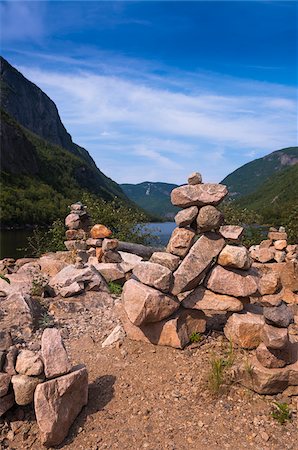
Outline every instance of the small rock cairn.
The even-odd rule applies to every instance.
[[[65,224],[68,229],[66,232],[66,240],[64,243],[67,249],[76,255],[75,264],[78,269],[84,268],[84,264],[89,263],[118,263],[122,262],[121,254],[117,251],[118,243],[118,239],[111,239],[112,231],[104,225],[100,224],[96,224],[90,230],[90,217],[85,206],[80,201],[70,206],[70,213],[65,220]]]
[[[269,230],[268,237],[267,239],[262,241],[259,245],[254,245],[249,248],[250,254],[254,261],[262,263],[272,263],[276,262],[280,263],[285,262],[298,261],[298,244],[288,245],[287,240],[287,234],[284,227],[280,227],[278,231],[276,228],[271,227]]]
[[[88,401],[88,372],[83,364],[72,368],[59,331],[55,328],[46,328],[42,334],[40,350],[29,350],[13,345],[10,334],[6,332],[0,331],[0,417],[15,404],[22,406],[29,405],[34,401],[34,406],[37,423],[41,436],[41,442],[47,446],[59,445],[67,435],[70,427],[82,408]]]

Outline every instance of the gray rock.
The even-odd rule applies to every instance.
[[[294,318],[292,311],[289,309],[285,303],[283,303],[279,306],[273,307],[264,307],[263,312],[266,321],[269,325],[273,325],[277,327],[286,328],[293,322]]]

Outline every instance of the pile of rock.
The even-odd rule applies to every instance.
[[[254,245],[249,248],[250,254],[254,261],[264,263],[275,262],[279,263],[286,262],[298,262],[298,244],[288,245],[287,238],[287,234],[284,227],[280,227],[279,230],[271,227],[268,234],[268,239],[262,241],[259,245]]]
[[[127,335],[133,339],[182,348],[188,343],[192,334],[204,332],[206,328],[213,328],[223,324],[232,312],[242,310],[244,306],[243,299],[256,294],[258,289],[257,274],[250,269],[252,261],[246,248],[240,244],[243,227],[223,225],[224,215],[215,207],[229,194],[225,185],[202,183],[201,174],[195,173],[188,178],[188,184],[172,190],[171,198],[173,205],[183,208],[175,217],[177,227],[173,232],[165,252],[155,252],[148,262],[142,262],[133,269],[133,276],[124,286],[122,298],[122,308],[120,313]]]
[[[49,328],[44,330],[41,341],[41,350],[37,351],[14,347],[9,333],[0,332],[0,417],[15,404],[23,406],[34,402],[34,406],[37,423],[40,430],[42,443],[47,446],[59,445],[66,436],[72,423],[88,400],[88,374],[85,366],[71,367],[59,330],[54,328]]]

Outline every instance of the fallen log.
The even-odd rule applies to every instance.
[[[149,259],[154,252],[163,251],[165,250],[164,247],[155,247],[147,246],[140,244],[132,243],[121,241],[119,241],[119,244],[117,250],[134,254],[140,256],[145,259]]]

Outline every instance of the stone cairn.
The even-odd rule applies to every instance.
[[[43,331],[41,342],[41,347],[39,351],[27,349],[13,345],[10,333],[0,330],[0,417],[15,404],[22,406],[28,405],[34,402],[34,406],[37,423],[40,431],[42,443],[47,446],[59,445],[67,435],[70,427],[81,410],[83,406],[87,404],[88,396],[88,372],[83,364],[72,368],[59,331],[55,328],[48,328]]]
[[[193,173],[188,179],[188,184],[174,189],[171,194],[171,200],[173,205],[183,208],[175,217],[177,227],[173,232],[165,252],[154,252],[148,262],[140,262],[133,270],[133,276],[124,285],[121,302],[117,308],[126,333],[131,339],[179,348],[184,348],[190,341],[192,335],[212,329],[223,329],[226,336],[233,344],[246,349],[257,349],[252,365],[253,369],[240,372],[243,383],[262,393],[275,393],[283,390],[290,385],[298,385],[297,345],[290,342],[287,328],[293,321],[293,312],[283,300],[283,292],[279,273],[257,263],[256,268],[248,249],[240,244],[244,229],[239,226],[225,225],[223,214],[216,208],[228,193],[226,186],[219,184],[203,183],[200,173]],[[274,240],[273,248],[280,247],[280,232],[272,232],[270,242]],[[279,375],[275,374],[274,370],[280,370]],[[297,284],[292,291],[298,291]],[[279,321],[271,318],[279,316]],[[287,318],[281,322],[281,317]],[[297,272],[297,265],[293,270]]]
[[[262,263],[275,263],[273,262],[281,263],[285,262],[298,261],[298,244],[288,245],[287,240],[287,234],[284,227],[280,227],[279,230],[272,227],[269,231],[267,239],[262,241],[259,245],[251,246],[249,250],[250,254],[254,261]]]

